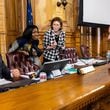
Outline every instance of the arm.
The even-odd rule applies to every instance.
[[[41,50],[38,46],[39,44],[39,40],[37,39],[38,40],[33,40],[32,42],[32,46],[30,51],[30,55],[35,56],[41,57],[39,56],[41,56],[43,52]]]
[[[47,32],[46,32],[44,36],[43,43],[44,50],[45,48],[46,50],[49,45],[50,47],[49,42],[49,37],[48,39],[49,36]]]
[[[52,49],[56,48],[57,43],[55,41],[55,39],[54,41],[52,37],[53,37],[51,34],[51,32],[46,32],[44,36],[43,45],[44,49]],[[50,39],[50,37],[51,37],[51,38]]]
[[[1,55],[0,58],[0,73],[3,79],[4,78],[10,80],[12,80],[10,73],[10,71],[6,66],[3,61]]]
[[[66,48],[65,47],[65,32],[62,31],[60,35],[58,36],[60,37],[59,40],[57,47],[57,48],[62,49]]]
[[[5,64],[3,61],[1,55],[0,58],[0,73],[3,79],[4,78],[8,80],[15,80],[13,81],[20,79],[20,73],[18,69],[13,69],[11,72],[9,69]]]
[[[25,45],[25,43],[27,43],[27,39],[20,37],[18,38],[11,44],[11,47],[9,48],[9,51],[8,51],[9,53],[14,52],[20,48],[22,48]],[[25,54],[25,51],[21,51],[22,52]],[[20,50],[19,51],[20,51]]]
[[[12,43],[11,47],[10,47],[8,52],[10,53],[13,52],[18,49],[19,46],[17,40],[16,40]]]

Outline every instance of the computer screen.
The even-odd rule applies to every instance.
[[[62,60],[53,61],[49,62],[45,62],[41,68],[39,72],[44,72],[49,73],[53,71],[54,70],[60,69],[58,70],[62,71],[62,70],[70,60],[71,59],[64,59]]]
[[[95,26],[101,26],[101,25],[103,26],[110,25],[110,11],[109,13],[110,8],[109,3],[110,5],[110,0],[78,0],[79,2],[79,23],[80,25]]]

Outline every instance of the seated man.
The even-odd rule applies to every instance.
[[[0,78],[4,78],[8,80],[12,80],[13,81],[21,79],[20,78],[20,73],[18,69],[15,69],[9,70],[7,66],[6,68],[6,66],[2,59],[1,54],[0,57]]]

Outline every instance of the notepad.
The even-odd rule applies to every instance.
[[[0,85],[2,85],[11,83],[13,82],[5,79],[0,79]]]

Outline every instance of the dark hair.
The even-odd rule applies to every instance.
[[[50,27],[51,25],[51,29],[53,29],[52,25],[53,27],[53,22],[56,21],[58,21],[59,22],[61,26],[60,30],[61,30],[63,25],[62,20],[60,17],[54,17],[51,22]]]
[[[34,30],[36,28],[39,33],[39,30],[37,26],[35,25],[30,25],[26,27],[23,33],[22,37],[26,38],[27,39],[31,39],[32,37],[33,28]]]

